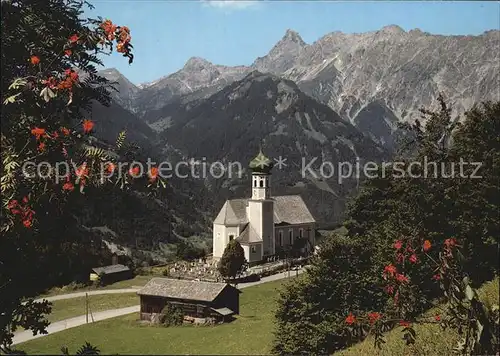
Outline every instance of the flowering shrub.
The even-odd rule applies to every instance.
[[[109,150],[93,135],[100,123],[93,120],[89,114],[93,102],[109,105],[111,86],[106,79],[98,75],[96,65],[103,65],[99,57],[116,51],[128,59],[130,65],[133,61],[131,34],[127,27],[114,24],[111,20],[84,18],[83,7],[90,4],[77,0],[53,0],[41,1],[12,0],[1,2],[2,30],[2,74],[0,78],[2,111],[1,130],[1,171],[2,214],[0,248],[0,300],[0,352],[8,350],[15,330],[20,327],[31,330],[36,334],[44,331],[48,323],[42,315],[50,312],[50,305],[29,300],[23,304],[22,299],[31,298],[52,283],[57,283],[73,273],[81,273],[92,263],[100,263],[105,257],[101,240],[88,235],[82,223],[82,203],[98,189],[105,186],[116,186],[123,189],[134,188],[154,191],[166,185],[154,169],[142,177],[133,176],[115,163],[118,158],[128,153],[123,143],[126,137],[125,131],[118,138],[115,149]],[[62,163],[72,168],[61,178],[52,168]],[[116,174],[102,174],[102,165]],[[46,164],[44,173],[36,170]],[[68,266],[75,266],[70,272],[64,269]]]
[[[98,186],[106,183],[119,184],[122,188],[139,178],[138,167],[131,168],[128,173],[116,171],[116,166],[109,154],[102,150],[91,146],[90,136],[93,132],[96,122],[85,118],[71,128],[65,127],[72,121],[62,123],[58,117],[62,114],[71,114],[81,103],[77,96],[86,92],[93,83],[88,80],[96,75],[91,71],[76,67],[88,49],[99,46],[103,49],[112,50],[114,42],[118,52],[129,58],[131,64],[133,60],[130,30],[126,27],[117,26],[109,20],[99,22],[92,19],[91,24],[100,24],[93,29],[86,28],[82,33],[74,33],[61,45],[57,54],[49,59],[36,54],[36,48],[32,48],[33,55],[29,58],[25,76],[15,78],[7,90],[8,97],[3,100],[5,106],[25,106],[28,102],[51,109],[58,103],[51,103],[59,99],[67,100],[65,107],[55,113],[50,109],[51,117],[42,115],[30,118],[28,131],[31,135],[22,134],[17,127],[8,127],[2,133],[2,146],[7,149],[2,154],[4,171],[2,181],[3,205],[11,213],[6,224],[2,224],[2,231],[8,231],[17,220],[27,228],[33,227],[35,213],[32,208],[19,206],[16,196],[21,194],[23,183],[27,183],[29,194],[23,198],[24,205],[30,200],[39,199],[39,188],[43,185],[43,192],[53,194],[69,194],[75,190],[75,186],[79,186],[79,192],[83,194],[85,186],[90,185]],[[22,161],[39,162],[66,162],[69,167],[78,167],[67,175],[62,183],[57,182],[58,177],[40,178],[34,168],[21,171]],[[149,178],[149,187],[156,188],[165,184],[158,176],[158,168],[152,167],[147,174]],[[107,161],[108,174],[104,180],[99,169],[103,161]],[[51,65],[56,61],[60,61],[65,70],[59,72]],[[23,149],[19,152],[14,148],[23,144]],[[16,141],[21,140],[25,143],[14,142],[10,137],[14,136]],[[113,177],[120,177],[121,182],[113,181]],[[82,80],[81,75],[86,75],[88,79]],[[26,175],[31,178],[25,181]]]
[[[348,314],[345,319],[349,334],[360,339],[371,332],[375,337],[375,346],[380,348],[384,342],[383,331],[397,325],[402,326],[403,338],[408,345],[413,344],[417,335],[413,325],[427,323],[439,324],[443,328],[455,328],[462,337],[455,350],[465,355],[475,354],[496,353],[499,349],[498,339],[499,323],[498,305],[490,309],[481,302],[476,291],[471,287],[469,278],[461,270],[460,262],[463,258],[456,238],[449,238],[445,240],[436,260],[429,253],[433,245],[428,239],[423,242],[419,250],[412,247],[417,239],[405,238],[394,242],[393,247],[395,251],[393,263],[386,265],[382,273],[386,291],[393,303],[393,308],[387,308],[386,314],[375,311],[362,315]],[[443,295],[445,304],[444,308],[439,306],[440,312],[431,317],[414,317],[412,304],[416,297],[412,294],[411,281],[404,271],[412,268],[423,258],[431,260],[434,265],[432,280],[438,283]]]

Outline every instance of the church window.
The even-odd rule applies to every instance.
[[[299,237],[302,238],[303,238],[303,230],[301,227],[299,230]]]
[[[283,246],[283,232],[281,229],[279,232],[279,245],[282,246]]]
[[[260,179],[260,187],[264,187],[264,180],[262,179]]]
[[[229,235],[229,241],[232,241],[234,239],[234,235]]]
[[[289,231],[289,244],[292,245],[293,243],[293,231],[291,228]]]

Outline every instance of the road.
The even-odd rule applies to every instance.
[[[297,271],[293,270],[289,272],[285,272],[265,277],[261,278],[261,280],[255,282],[251,282],[243,284],[238,284],[237,287],[239,289],[257,285],[264,283],[283,279],[288,277],[288,276],[292,277],[298,274],[299,274],[303,273],[304,269],[304,268]]]
[[[64,330],[86,324],[86,315],[79,316],[52,323],[47,327],[48,334],[53,334]],[[141,306],[137,305],[135,306],[129,307],[98,312],[93,314],[94,321],[99,321],[124,315],[133,313],[135,312],[139,312]],[[34,339],[48,335],[44,334],[33,335],[32,331],[26,330],[15,334],[13,340],[13,344],[17,344]]]
[[[46,300],[50,302],[60,300],[76,298],[81,297],[85,297],[87,293],[89,296],[94,295],[111,294],[132,293],[136,292],[141,288],[128,288],[124,289],[120,289],[100,290],[95,290],[65,294],[41,298],[34,301],[40,302]]]
[[[132,288],[125,289],[106,290],[94,291],[80,292],[60,295],[38,299],[38,301],[46,300],[53,301],[80,297],[84,297],[87,292],[88,296],[92,295],[126,293],[138,292],[138,289]],[[83,325],[87,323],[86,319],[86,315],[79,316],[52,323],[48,326],[47,330],[48,334],[52,334],[71,328]],[[94,313],[94,322],[138,312],[139,312],[141,306],[137,305],[135,306],[110,310]],[[237,289],[241,289],[257,285],[264,283],[283,279],[289,276],[292,277],[303,272],[304,268],[300,270],[296,271],[285,272],[265,277],[258,281],[237,285]],[[33,335],[32,331],[27,330],[15,334],[13,340],[14,345],[34,339],[48,335],[44,334]]]

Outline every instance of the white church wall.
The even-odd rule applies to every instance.
[[[274,236],[274,225],[273,200],[250,200],[248,204],[248,218],[249,222],[263,242],[263,253],[266,255],[270,255],[274,254],[274,246],[273,242]]]
[[[226,245],[225,242],[226,231],[226,227],[223,225],[214,224],[213,227],[213,257],[216,258],[221,258],[224,251]]]
[[[240,230],[238,226],[226,226],[225,244],[224,248],[229,242],[231,238],[230,239],[231,235],[233,239],[235,239],[239,236],[240,232],[239,230]]]
[[[248,263],[250,259],[250,247],[247,245],[242,245],[243,251],[244,249],[244,254],[247,261]]]
[[[229,226],[213,224],[213,258],[221,258],[225,249],[231,238],[235,239],[240,236],[241,231],[240,226]]]

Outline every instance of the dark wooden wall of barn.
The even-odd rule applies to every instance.
[[[216,299],[212,302],[187,300],[142,295],[140,296],[141,308],[141,313],[161,313],[167,302],[168,303],[182,309],[184,315],[196,317],[201,317],[218,316],[209,308],[214,308],[214,309],[227,307],[239,315],[239,292],[236,288],[226,287]]]
[[[227,307],[233,311],[237,314],[239,314],[239,297],[240,291],[232,286],[227,286],[217,297],[212,304],[214,309]]]
[[[117,282],[123,280],[125,280],[133,278],[133,272],[130,270],[125,270],[127,271],[123,271],[109,274],[105,274],[101,276],[101,283],[105,284],[105,285]]]

